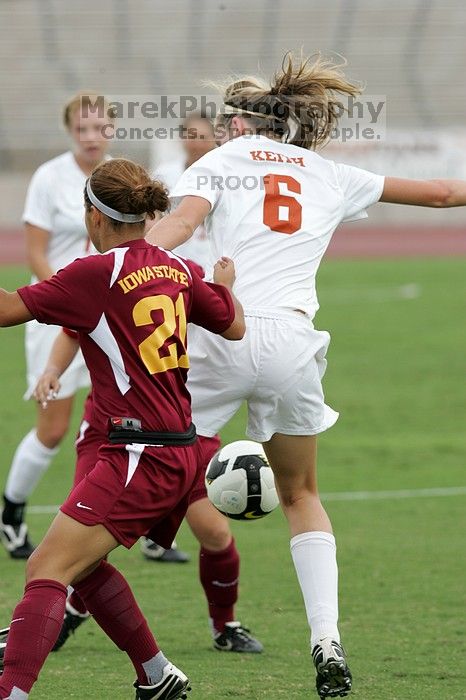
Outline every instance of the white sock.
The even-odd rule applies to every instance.
[[[10,692],[10,694],[6,700],[28,700],[29,696],[30,695],[26,693],[20,689],[15,686],[14,686]]]
[[[162,680],[163,675],[163,671],[165,667],[169,662],[162,652],[160,650],[153,658],[146,662],[142,663],[142,666],[146,674],[149,685],[154,685],[158,683]]]
[[[338,571],[336,557],[336,547],[334,535],[325,532],[314,531],[300,534],[292,538],[290,544],[291,552],[304,600],[309,625],[311,629],[311,649],[318,640],[329,636],[338,643],[340,639],[337,625],[338,621]]]
[[[58,452],[58,447],[51,449],[43,445],[39,440],[35,428],[25,436],[17,448],[11,465],[5,489],[5,496],[14,503],[22,503],[26,502],[38,483],[43,474],[48,468],[52,459]]]

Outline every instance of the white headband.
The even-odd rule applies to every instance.
[[[126,223],[135,223],[144,221],[146,217],[146,213],[138,214],[122,213],[106,205],[99,200],[94,193],[91,186],[89,177],[86,183],[86,191],[90,201],[97,209],[106,215],[115,220]]]
[[[295,113],[290,109],[289,116],[286,120],[278,120],[283,122],[287,127],[287,133],[282,136],[282,142],[288,143],[293,140],[301,125]],[[268,115],[258,112],[247,110],[227,104],[224,104],[222,112],[226,114],[242,114],[265,119],[277,119],[272,115]]]

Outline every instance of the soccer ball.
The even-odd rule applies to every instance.
[[[269,465],[263,449],[259,443],[244,440],[233,442],[221,448],[210,461],[206,473],[206,484],[208,496],[213,505],[221,512],[231,518],[239,520],[251,520],[261,518],[274,510],[279,503],[272,470]]]

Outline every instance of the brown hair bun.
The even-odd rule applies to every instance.
[[[117,211],[128,214],[147,214],[149,218],[154,219],[156,211],[163,213],[169,208],[169,200],[167,188],[159,181],[153,180],[142,166],[127,159],[117,158],[103,163],[95,168],[90,179],[91,188],[96,197],[104,204]],[[85,192],[85,201],[88,208],[92,205]],[[114,226],[121,225],[117,220],[112,220]]]

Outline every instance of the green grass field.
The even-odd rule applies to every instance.
[[[325,494],[465,487],[465,309],[464,260],[449,260],[348,262],[328,260],[321,269],[319,283],[322,308],[315,326],[329,329],[333,336],[325,385],[328,403],[342,412],[339,424],[320,439],[320,487]],[[354,671],[354,700],[463,700],[466,682],[464,615],[466,607],[464,536],[466,528],[466,500],[464,495],[369,498],[358,500],[327,498],[339,546],[342,636]],[[182,529],[177,542],[193,556],[186,567],[144,562],[138,550],[116,552],[111,559],[128,578],[166,654],[192,678],[192,699],[299,700],[315,697],[305,616],[289,554],[287,528],[279,511],[263,521],[232,524],[242,557],[241,593],[237,616],[265,643],[266,651],[259,657],[223,655],[211,649],[204,598],[197,579],[196,543],[187,529]],[[91,621],[58,653],[50,656],[31,699],[94,698],[101,700],[129,700],[134,673],[128,661]],[[24,371],[21,328],[1,331],[1,481],[3,485],[14,447],[33,422],[34,406],[23,403]],[[32,504],[58,504],[65,496],[71,480],[74,458],[71,436],[33,497]],[[11,561],[1,550],[0,627],[7,622],[23,587],[23,564]],[[0,286],[11,288],[27,279],[23,269],[0,268]],[[244,437],[243,412],[222,432],[225,442]],[[29,515],[33,540],[38,541],[50,521],[50,515]],[[79,421],[80,401],[76,402],[75,427]]]

